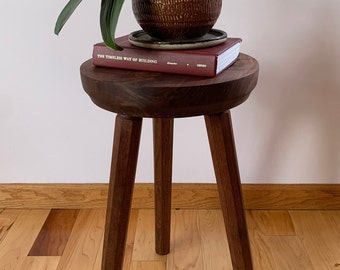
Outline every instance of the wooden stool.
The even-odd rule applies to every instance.
[[[156,252],[160,254],[168,254],[170,247],[170,226],[171,202],[173,124],[173,118],[204,115],[205,119],[224,220],[229,244],[233,268],[240,270],[253,270],[247,228],[242,199],[240,179],[229,109],[238,105],[245,101],[257,83],[259,68],[257,61],[248,55],[240,54],[238,61],[218,76],[213,78],[127,70],[94,67],[89,59],[80,68],[83,87],[94,103],[104,109],[118,114],[116,118],[109,189],[102,266],[102,270],[121,270],[122,266],[136,169],[142,122],[142,118],[146,117],[153,118],[154,146],[155,210]]]

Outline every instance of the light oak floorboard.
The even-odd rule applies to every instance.
[[[134,250],[134,246],[136,235],[136,231],[138,222],[139,210],[135,209],[132,209],[130,214],[130,218],[127,236],[125,251],[123,266],[123,269],[130,269],[131,265],[132,258]]]
[[[102,237],[98,252],[95,258],[95,261],[93,269],[96,270],[100,270],[101,268],[102,262],[103,246],[104,237]]]
[[[137,227],[135,234],[134,246],[133,250],[132,259],[134,261],[142,260],[151,261],[163,261],[165,257],[157,254],[155,251],[155,217],[154,210],[150,209],[141,209],[138,214]]]
[[[1,243],[7,234],[9,230],[15,221],[18,216],[21,212],[21,210],[11,209],[0,209],[0,245]]]
[[[131,270],[165,270],[166,265],[165,262],[157,261],[141,261],[137,262],[132,262],[132,265]]]
[[[20,270],[56,270],[60,260],[60,256],[29,256],[28,258],[27,256]]]
[[[340,269],[340,211],[287,211],[257,210],[246,212],[248,228],[255,270],[323,270]],[[172,211],[171,236],[171,249],[169,254],[165,256],[160,256],[155,253],[154,238],[154,214],[152,209],[133,209],[130,216],[123,270],[232,270],[227,241],[221,210],[215,209],[180,209]],[[38,210],[32,209],[14,210],[9,209],[0,211],[0,231],[6,231],[0,244],[0,270],[100,270],[103,244],[103,234],[105,219],[105,209],[86,209],[80,210],[64,250],[60,256],[28,256],[30,250],[38,236],[49,214],[49,210]],[[64,222],[72,222],[68,219]]]
[[[49,210],[30,210],[28,211],[23,211],[19,214],[6,236],[3,240],[0,245],[0,270],[12,270],[19,269],[28,254],[30,249],[39,233],[49,213]]]
[[[336,239],[339,239],[340,237],[340,211],[321,211],[321,214],[325,220],[327,224],[327,229],[331,230],[332,232],[332,234],[336,235]],[[340,247],[340,242],[339,245]]]
[[[256,228],[264,235],[271,236],[280,236],[280,235],[284,236],[295,235],[294,225],[288,211],[279,211],[281,210],[275,211],[264,210],[262,211],[248,211],[248,219],[252,218],[255,223]]]
[[[313,266],[305,249],[302,243],[298,237],[292,236],[280,236],[282,237],[274,236],[263,236],[265,242],[272,256],[274,268],[271,269],[276,270],[296,270],[301,269],[316,270]]]
[[[101,249],[100,245],[102,241],[104,231],[105,215],[105,209],[97,209],[95,210],[87,209],[79,211],[78,217],[75,223],[68,242],[65,248],[64,253],[58,266],[57,270],[74,270],[78,269],[85,270],[93,270],[96,262],[96,259]]]
[[[256,219],[257,211],[246,211],[247,224],[248,226],[249,239],[251,247],[252,256],[253,264],[255,270],[268,270],[275,269],[274,259],[269,246],[267,244],[266,240],[263,235],[259,227],[264,225],[260,223],[260,226],[258,226],[258,222],[262,219]]]
[[[230,258],[229,248],[226,235],[223,217],[221,210],[202,210],[198,212],[198,226],[200,233],[203,264],[205,269],[232,270],[231,257]]]
[[[168,270],[175,269],[191,269],[204,270],[204,264],[202,256],[201,234],[199,230],[199,225],[197,220],[198,216],[198,211],[192,210],[176,210],[172,212],[172,229],[171,233],[172,237],[172,246],[170,250],[170,254],[168,256],[168,263],[167,268]]]
[[[292,216],[297,236],[298,236],[306,249],[310,259],[313,265],[316,270],[329,270],[339,265],[340,255],[340,241],[339,232],[340,228],[333,228],[325,219],[323,215],[320,211],[291,211],[290,214]],[[337,219],[336,223],[340,222],[339,217],[332,217]]]
[[[312,270],[314,269],[306,251],[300,239],[296,236],[293,223],[288,211],[248,211],[247,214],[248,228],[252,249],[254,265],[254,269],[273,270],[292,270],[305,269]]]

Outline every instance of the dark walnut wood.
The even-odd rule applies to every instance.
[[[91,60],[86,61],[80,68],[83,87],[94,103],[102,108],[116,113],[130,116],[158,118],[171,117],[184,117],[219,113],[236,106],[245,101],[256,85],[258,77],[259,68],[258,63],[254,58],[244,54],[240,54],[239,59],[229,68],[214,78],[182,75],[177,75],[153,72],[148,72],[96,67],[92,65]]]
[[[153,117],[154,139],[155,210],[156,253],[165,254],[170,253],[170,231],[171,209],[173,128],[173,118],[205,115],[207,129],[216,177],[232,261],[234,269],[243,270],[252,270],[251,255],[241,190],[239,174],[229,109],[238,105],[246,100],[257,83],[259,68],[257,61],[248,55],[241,54],[235,64],[217,76],[213,78],[139,71],[94,67],[90,60],[81,65],[81,76],[83,87],[94,103],[100,107],[109,111],[117,113],[112,159],[102,266],[102,270],[121,270],[123,263],[125,243],[135,174],[142,121],[143,117]]]
[[[231,120],[230,111],[224,113],[213,115],[205,116],[205,119],[210,146],[213,162],[219,194],[229,246],[231,258],[234,269],[251,270],[253,269],[251,257],[251,253],[243,204],[240,178],[237,159]]]
[[[118,115],[116,118],[115,126],[110,178],[105,228],[102,267],[103,270],[122,269],[127,232],[135,177],[142,124],[142,118],[130,118]]]
[[[154,181],[155,189],[154,187],[155,197],[155,230],[156,252],[161,255],[168,254],[170,250],[170,240],[171,218],[172,171],[173,145],[173,118],[153,118],[154,148]]]
[[[74,225],[78,216],[79,210],[75,209],[69,209],[65,210],[57,209],[52,209],[49,214],[34,243],[28,255],[29,256],[62,256],[62,255],[67,244],[72,231]]]

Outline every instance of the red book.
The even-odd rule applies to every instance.
[[[239,38],[229,38],[221,44],[209,48],[184,50],[162,50],[141,48],[131,44],[128,39],[128,35],[116,39],[117,44],[124,49],[120,51],[114,50],[106,47],[104,43],[98,43],[93,46],[93,64],[97,66],[128,69],[172,73],[214,77],[229,66],[236,61],[240,51],[240,44],[242,40]]]

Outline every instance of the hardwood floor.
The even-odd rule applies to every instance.
[[[103,232],[105,217],[105,209],[59,209],[0,209],[0,270],[100,270],[103,241]],[[247,221],[255,270],[321,270],[340,269],[340,211],[336,210],[319,211],[253,210],[247,210]],[[189,270],[193,269],[204,270],[223,270],[232,269],[222,215],[220,209],[177,209],[172,211],[171,246],[170,254],[163,256],[157,255],[154,251],[154,209],[132,209],[125,255],[124,270]]]

